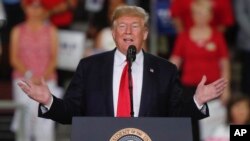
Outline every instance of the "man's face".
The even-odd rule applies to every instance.
[[[132,45],[136,46],[138,52],[139,51],[142,49],[143,44],[147,37],[148,33],[148,32],[144,24],[144,23],[143,19],[139,17],[123,16],[115,20],[114,23],[112,31],[112,35],[119,51],[120,51],[124,54],[126,54],[129,46]]]

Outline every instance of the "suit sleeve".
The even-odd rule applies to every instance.
[[[84,93],[84,68],[83,61],[81,61],[78,66],[74,76],[66,92],[64,99],[60,99],[54,96],[53,97],[53,102],[51,107],[49,111],[43,114],[40,107],[39,108],[38,114],[40,118],[41,117],[51,119],[57,122],[65,124],[71,124],[72,122],[72,117],[75,116],[80,116],[82,115],[81,110],[83,104],[82,103],[82,97]]]
[[[169,101],[168,108],[169,106],[168,112],[169,110],[169,116],[174,117],[190,117],[198,120],[209,116],[209,111],[206,103],[204,106],[206,106],[206,113],[204,113],[200,110],[199,110],[194,101],[193,96],[188,96],[184,94],[186,93],[182,90],[178,76],[177,68],[176,67],[173,69],[173,73],[170,84],[170,92]]]

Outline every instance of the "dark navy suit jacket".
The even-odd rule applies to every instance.
[[[61,123],[71,123],[73,116],[107,116],[114,117],[113,98],[113,91],[112,84],[114,57],[115,50],[107,52],[82,59],[79,64],[65,95],[64,100],[53,97],[53,103],[49,111],[44,114],[41,113],[41,109],[39,107],[39,116],[42,117],[51,119]],[[140,107],[139,112],[139,117],[191,117],[195,119],[200,119],[208,116],[208,108],[205,114],[200,111],[195,104],[192,96],[186,96],[179,85],[178,72],[176,66],[163,59],[144,52],[143,51],[144,56],[143,81]]]

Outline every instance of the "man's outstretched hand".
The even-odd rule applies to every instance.
[[[197,101],[200,106],[218,97],[223,94],[224,90],[227,86],[227,81],[223,78],[221,78],[207,85],[205,85],[206,80],[207,80],[206,76],[203,76],[202,79],[198,85],[194,96],[195,100]]]
[[[50,100],[51,102],[52,96],[46,83],[44,79],[42,77],[40,84],[36,84],[31,81],[32,80],[24,80],[20,82],[18,82],[19,87],[32,99],[44,105],[45,105],[49,104]]]

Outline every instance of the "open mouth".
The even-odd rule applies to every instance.
[[[131,38],[124,38],[124,40],[123,38],[124,42],[129,43],[127,44],[133,43],[134,40]]]

